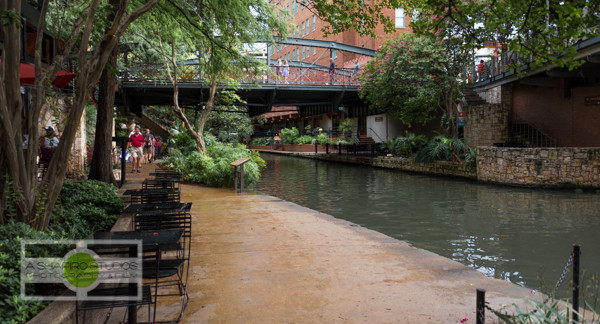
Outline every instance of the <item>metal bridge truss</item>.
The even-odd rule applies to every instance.
[[[267,67],[250,70],[245,77],[238,80],[240,84],[236,89],[223,84],[219,88],[235,90],[243,101],[237,105],[247,106],[250,117],[271,111],[272,106],[283,106],[298,107],[300,114],[304,116],[334,111],[341,107],[365,107],[365,103],[358,97],[358,84],[352,69],[337,68],[333,77],[329,73],[328,67],[315,64],[327,51],[315,58],[313,63],[298,61],[289,62],[289,76],[282,76],[278,71],[279,67],[272,64],[267,49]],[[167,77],[165,69],[161,66],[148,65],[125,71],[121,75],[119,103],[127,106],[129,111],[141,115],[143,106],[156,105],[173,105],[173,88]],[[201,107],[208,97],[208,88],[204,83],[197,59],[193,59],[178,67],[177,74],[179,93],[179,101],[182,106]],[[299,46],[306,46],[338,50],[372,57],[377,54],[374,50],[330,41],[314,40],[299,38],[290,38],[284,39],[276,38],[277,43]]]

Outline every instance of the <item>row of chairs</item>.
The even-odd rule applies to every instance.
[[[133,236],[137,233],[157,233],[167,231],[181,233],[179,241],[149,247],[143,243],[142,264],[142,275],[143,279],[142,298],[128,303],[118,303],[85,301],[79,305],[78,310],[84,311],[83,320],[85,322],[85,311],[100,308],[108,308],[127,307],[132,310],[134,305],[137,310],[144,306],[148,307],[148,322],[157,322],[175,323],[180,321],[189,302],[188,284],[191,249],[192,225],[192,219],[189,209],[192,204],[181,204],[180,199],[180,186],[181,174],[157,169],[152,179],[147,179],[140,190],[130,191],[131,202],[134,212],[132,218]],[[178,314],[168,319],[162,318],[173,314],[161,314],[161,318],[157,321],[157,301],[163,298],[169,302],[175,299],[179,299],[180,305]],[[144,212],[154,207],[158,208],[153,212]],[[127,290],[127,286],[117,289]],[[173,209],[164,208],[173,205]],[[153,313],[149,311],[153,305]],[[187,206],[183,208],[178,206]]]

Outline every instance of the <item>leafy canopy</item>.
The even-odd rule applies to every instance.
[[[500,45],[500,51],[509,51],[514,59],[519,58],[523,61],[513,63],[515,68],[533,60],[533,68],[549,62],[562,67],[575,68],[582,64],[582,60],[573,60],[577,52],[573,45],[578,41],[597,36],[600,24],[600,2],[585,0],[554,1],[540,0],[426,0],[402,0],[402,5],[412,15],[411,27],[415,33],[423,35],[435,35],[442,38],[452,40],[459,46],[469,49],[478,49],[483,47],[485,41],[496,40]]]
[[[372,106],[402,121],[405,125],[418,124],[425,124],[433,118],[433,114],[442,104],[440,98],[444,89],[448,87],[444,84],[457,77],[447,74],[447,65],[451,59],[445,49],[442,42],[428,37],[421,37],[411,34],[402,34],[399,38],[386,42],[379,50],[376,58],[368,62],[365,68],[365,73],[361,76],[362,86],[360,96],[370,102]]]

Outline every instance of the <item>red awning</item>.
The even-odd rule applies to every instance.
[[[35,80],[35,67],[32,65],[24,63],[20,63],[20,85],[33,85]],[[70,72],[64,71],[58,71],[52,83],[54,85],[60,88],[66,87],[69,83],[75,76],[75,74]]]

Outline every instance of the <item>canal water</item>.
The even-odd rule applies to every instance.
[[[481,184],[477,182],[405,173],[397,171],[283,156],[274,154],[261,154],[268,166],[253,189],[357,224],[407,242],[469,266],[491,277],[502,279],[523,286],[544,291],[556,283],[562,272],[575,243],[582,245],[581,265],[588,275],[600,273],[600,191],[525,189]],[[557,291],[558,295],[565,296],[570,274],[565,282]]]

